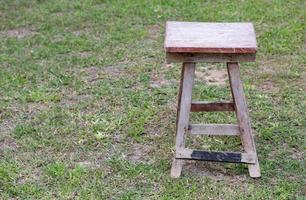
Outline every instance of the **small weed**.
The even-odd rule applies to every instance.
[[[27,137],[35,135],[37,133],[37,129],[32,125],[28,124],[17,124],[13,132],[16,138],[20,138],[24,136],[28,136]]]

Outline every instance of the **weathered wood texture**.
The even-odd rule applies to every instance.
[[[176,158],[190,160],[198,160],[207,161],[222,162],[241,163],[255,163],[254,155],[250,154],[237,152],[231,152],[211,151],[203,151],[187,149],[179,149],[176,154]]]
[[[195,67],[195,63],[183,63],[181,79],[178,110],[177,121],[176,145],[176,149],[184,148],[185,146],[185,133],[188,129],[189,119],[190,110],[191,106],[192,90],[194,78]],[[171,173],[171,177],[172,177],[176,178],[180,176],[183,164],[184,164],[181,160],[175,159],[174,159],[172,164]]]
[[[239,64],[237,63],[227,63],[227,65],[232,94],[234,103],[235,103],[236,113],[240,131],[241,138],[243,147],[246,153],[254,154],[256,160],[255,164],[252,164],[248,165],[249,173],[251,177],[261,177],[260,170],[254,140],[251,132],[251,128],[250,123],[249,114],[244,93],[239,71]]]
[[[166,53],[168,62],[183,62],[179,96],[178,101],[176,138],[176,156],[173,161],[171,171],[171,176],[176,178],[180,176],[185,159],[202,160],[224,162],[239,162],[248,163],[249,171],[251,177],[260,177],[260,170],[254,140],[251,131],[249,116],[240,76],[238,62],[251,61],[255,61],[257,48],[256,39],[252,23],[208,23],[186,22],[167,22],[165,44]],[[191,101],[195,67],[195,62],[226,62],[228,70],[233,102],[219,102],[215,103],[205,102],[193,102]],[[240,135],[244,151],[243,153],[231,152],[217,152],[201,151],[185,149],[185,132],[192,134],[217,135]],[[202,111],[235,111],[238,119],[238,126],[229,124],[218,125],[214,124],[201,125],[193,124],[189,125],[189,120],[190,112],[199,112]]]
[[[181,72],[180,83],[178,97],[177,113],[176,122],[176,135],[178,132],[178,121],[180,114],[181,101],[182,89],[184,78],[184,71],[185,73],[184,63],[181,69]],[[171,169],[171,177],[176,178],[178,178],[180,176],[182,169],[182,168],[184,164],[184,160],[180,160],[175,158],[173,158]],[[177,139],[177,136],[176,137]]]
[[[221,111],[235,111],[235,110],[233,102],[216,102],[198,101],[192,101],[191,108],[191,112],[201,112],[206,111],[204,112]]]
[[[190,52],[191,53],[256,53],[257,49],[256,39],[254,29],[252,23],[212,23],[190,22],[166,22],[166,36],[164,45],[167,52],[186,53]]]
[[[238,125],[226,124],[193,124],[189,125],[189,133],[193,135],[239,135],[240,133]]]
[[[186,53],[175,53],[167,52],[166,55],[166,61],[169,63],[174,62],[172,63],[179,62],[208,62],[217,63],[236,62],[251,62],[255,61],[256,57],[256,54],[252,53],[245,54],[237,53]]]

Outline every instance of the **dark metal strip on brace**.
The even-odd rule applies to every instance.
[[[204,151],[200,151],[194,150],[191,155],[191,158],[189,159],[198,160],[208,161],[221,162],[226,162],[237,163],[241,163],[241,153],[227,152],[216,152]]]

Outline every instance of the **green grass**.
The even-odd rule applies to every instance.
[[[268,1],[180,1],[158,0],[148,1],[134,0],[119,1],[95,0],[75,1],[53,0],[21,1],[3,0],[0,5],[0,183],[0,199],[236,199],[305,199],[305,154],[306,150],[305,135],[305,89],[305,12],[306,6],[304,1],[295,0],[289,1],[276,0]],[[247,167],[243,165],[199,162],[187,164],[180,179],[171,179],[169,175],[174,146],[177,95],[180,65],[166,65],[163,43],[166,20],[225,22],[250,21],[255,25],[259,50],[256,62],[241,64],[244,86],[250,110],[262,174],[262,178],[254,180],[248,177]],[[213,150],[239,150],[240,142],[237,138],[219,137],[188,138],[187,146]],[[229,87],[203,84],[203,80],[197,79],[193,98],[213,100],[230,98]],[[222,123],[235,122],[235,117],[226,113],[192,114],[192,122]],[[225,65],[216,65],[215,69],[224,69]]]

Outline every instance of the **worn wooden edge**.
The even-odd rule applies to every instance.
[[[193,53],[239,53],[246,54],[250,53],[253,54],[257,52],[257,47],[249,47],[251,48],[245,47],[234,47],[228,48],[224,47],[220,48],[206,47],[168,47],[167,43],[165,43],[164,46],[166,52],[177,53],[184,53],[188,52]]]
[[[191,108],[191,112],[203,112],[222,111],[235,111],[234,103],[232,102],[216,102],[198,101],[192,101]]]
[[[254,62],[256,59],[256,53],[176,53],[166,52],[166,59],[168,63],[175,62],[225,62]]]
[[[196,135],[231,135],[235,136],[236,135],[240,135],[239,125],[229,124],[190,124],[188,130],[189,134]]]
[[[165,38],[164,41],[164,48],[167,53],[166,47],[167,43],[166,45],[168,38],[167,40],[168,36],[168,29],[169,23],[172,23],[168,21],[167,21],[165,26],[165,30],[164,37]]]
[[[233,96],[233,100],[235,104],[237,118],[240,129],[241,135],[242,145],[246,153],[250,153],[254,155],[255,163],[251,165],[248,165],[249,173],[251,177],[256,178],[260,177],[261,175],[255,144],[254,139],[251,132],[251,127],[250,122],[249,113],[244,92],[239,70],[239,64],[234,62],[235,63],[227,63],[227,67],[228,71],[231,90]]]
[[[185,161],[181,159],[178,159],[174,158],[172,164],[170,175],[173,178],[179,178],[181,174],[182,168],[184,164]]]
[[[178,103],[177,118],[176,142],[176,149],[182,148],[185,147],[185,134],[189,124],[189,117],[192,98],[192,91],[194,78],[195,68],[195,63],[183,63],[182,70],[181,82],[180,87]],[[184,164],[184,161],[175,159],[174,160],[172,164],[170,175],[171,173],[171,177],[177,178],[180,176],[182,168]]]
[[[182,73],[183,77],[181,81],[180,91],[179,98],[179,104],[178,111],[177,126],[176,145],[176,149],[184,146],[185,144],[185,140],[184,136],[187,129],[188,129],[191,106],[192,98],[192,91],[194,79],[195,67],[195,63],[183,63],[183,68]]]
[[[253,154],[237,152],[232,152],[212,151],[205,151],[195,150],[184,148],[186,149],[181,149],[177,150],[176,157],[177,159],[192,160],[210,161],[217,162],[224,162],[237,163],[241,163],[254,164],[255,162],[255,158]]]

